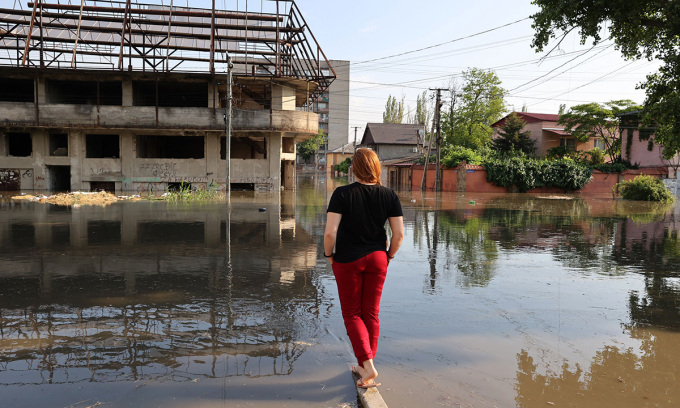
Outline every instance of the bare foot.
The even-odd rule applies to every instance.
[[[361,379],[357,382],[357,386],[361,387],[365,387],[370,384],[375,384],[375,381],[372,381],[379,375],[375,367],[372,358],[363,362],[363,368],[360,366],[356,367],[356,372],[361,375]]]

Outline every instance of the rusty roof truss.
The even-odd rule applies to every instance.
[[[144,4],[131,0],[56,0],[48,1],[38,0],[27,4],[27,9],[0,9],[0,66],[31,67],[66,69],[99,69],[125,71],[214,73],[226,72],[229,61],[233,64],[233,75],[241,76],[301,79],[318,83],[317,94],[326,91],[336,74],[293,0],[263,0],[260,12],[217,10],[213,0],[211,9],[175,6],[178,0],[158,0],[161,4]],[[265,2],[270,10],[264,10]]]

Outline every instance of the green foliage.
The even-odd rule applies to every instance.
[[[638,110],[642,108],[629,100],[621,100],[619,101],[611,101],[604,104],[592,103],[577,105],[569,109],[569,111],[561,115],[557,123],[565,126],[565,131],[570,133],[578,141],[585,142],[593,138],[599,138],[605,143],[605,151],[612,162],[620,161],[621,155],[621,141],[619,135],[619,120],[616,115],[620,113]]]
[[[383,114],[383,123],[402,123],[404,114],[404,96],[401,101],[397,102],[396,98],[389,94],[386,104],[385,111]]]
[[[674,197],[671,191],[666,186],[661,179],[648,175],[640,175],[629,181],[624,181],[614,186],[615,190],[618,186],[618,190],[622,198],[629,200],[665,202],[670,202],[674,201]]]
[[[168,191],[162,195],[160,199],[171,202],[186,201],[207,201],[220,199],[224,198],[224,194],[220,191],[205,189],[192,189],[190,185],[182,183],[179,189],[177,190]],[[150,198],[151,199],[157,199],[156,197]]]
[[[341,172],[347,174],[349,173],[349,169],[351,165],[352,161],[352,159],[348,157],[342,162],[338,164],[333,167],[333,170]]]
[[[639,86],[646,94],[642,117],[645,126],[657,125],[655,141],[664,147],[664,155],[667,160],[680,152],[680,25],[678,1],[668,0],[630,0],[618,2],[598,1],[583,2],[556,0],[532,0],[540,10],[532,16],[535,32],[532,46],[541,52],[555,37],[563,37],[573,30],[578,30],[582,44],[591,37],[593,45],[603,41],[602,36],[613,39],[625,58],[636,59],[644,58],[660,61],[661,65],[658,72],[648,75],[646,82]]]
[[[487,180],[495,185],[505,187],[509,189],[514,186],[520,193],[539,187],[558,188],[566,190],[579,190],[592,179],[592,168],[569,159],[551,160],[513,157],[507,159],[497,158],[488,159],[484,164],[487,174]]]
[[[476,149],[491,145],[492,131],[491,125],[500,119],[505,109],[504,97],[506,92],[501,86],[501,81],[494,72],[476,68],[472,68],[463,72],[463,86],[459,89],[452,89],[451,104],[448,110],[442,113],[441,122],[442,132],[444,136],[445,144]]]
[[[602,150],[598,148],[594,148],[589,151],[585,152],[586,154],[590,156],[590,160],[589,161],[591,165],[604,165],[605,163],[605,154]]]
[[[499,137],[493,140],[493,145],[495,149],[501,152],[521,151],[528,154],[534,154],[536,142],[531,137],[531,131],[523,131],[526,124],[514,111],[505,119],[505,123],[500,129],[498,133]]]
[[[306,160],[313,156],[320,146],[323,145],[325,135],[322,129],[319,129],[318,134],[310,139],[297,143],[297,150],[298,154]]]
[[[567,157],[571,157],[576,152],[574,146],[562,145],[548,149],[546,157],[552,159],[559,159]]]
[[[443,153],[442,162],[443,166],[451,168],[459,166],[464,161],[469,164],[481,164],[484,159],[483,155],[478,152],[468,148],[460,146],[452,146],[445,149]]]
[[[631,168],[629,164],[622,162],[615,163],[606,163],[592,166],[594,170],[600,171],[604,173],[620,173]]]
[[[407,119],[408,123],[426,125],[430,122],[432,116],[432,112],[428,109],[427,102],[427,94],[424,90],[423,93],[417,96],[416,107],[413,115],[409,115]]]

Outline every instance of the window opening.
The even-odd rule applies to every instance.
[[[88,134],[86,137],[86,158],[119,158],[120,154],[119,135],[105,134]]]

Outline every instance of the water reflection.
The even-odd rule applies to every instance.
[[[450,276],[454,273],[458,285],[465,286],[486,286],[497,272],[499,252],[518,253],[547,252],[566,267],[608,275],[620,274],[635,269],[641,272],[652,271],[656,274],[676,274],[680,269],[680,253],[678,249],[678,230],[680,224],[668,207],[652,204],[609,201],[605,203],[589,202],[581,198],[549,199],[532,196],[507,195],[479,202],[455,196],[436,201],[436,208],[416,203],[410,223],[415,245],[427,247],[429,271],[428,284],[429,290],[436,290],[438,276],[443,273]]]
[[[468,308],[443,306],[455,310],[458,317],[484,309],[484,316],[495,309],[502,319],[479,324],[500,326],[510,323],[519,334],[518,345],[527,342],[516,355],[515,407],[533,407],[545,405],[591,407],[676,406],[680,400],[676,385],[678,356],[675,345],[680,338],[680,252],[678,208],[648,204],[578,198],[552,199],[523,195],[495,197],[481,196],[475,200],[459,195],[438,198],[425,195],[407,196],[414,204],[408,230],[413,236],[415,246],[423,248],[428,258],[427,268],[421,268],[426,283],[424,293],[452,296],[450,283],[464,290],[490,287],[496,279],[503,283],[487,295],[479,291]],[[600,325],[617,320],[617,295],[627,307],[627,317],[620,320],[624,337],[615,335],[603,341],[602,334],[616,329]],[[478,334],[486,339],[499,334],[488,326]],[[592,358],[582,358],[593,344],[598,348]],[[581,306],[572,304],[576,299],[563,300],[563,296],[582,297]],[[434,338],[445,335],[435,329],[428,333]],[[454,326],[457,331],[471,330],[464,326]],[[573,272],[579,277],[562,281]],[[569,317],[561,315],[565,304],[568,311]],[[621,292],[620,284],[631,288]],[[623,277],[624,281],[606,281]],[[632,282],[643,282],[642,288]]]
[[[234,388],[270,380],[269,400],[275,403],[283,384],[289,385],[310,406],[336,406],[312,391],[327,385],[316,380],[319,373],[354,392],[344,363],[351,361],[331,275],[320,255],[327,200],[335,185],[319,179],[302,181],[295,193],[283,192],[281,196],[235,195],[229,212],[218,204],[174,205],[150,202],[115,205],[102,209],[83,207],[76,209],[0,201],[0,383],[10,392],[40,389],[17,385],[130,382],[136,388],[164,381],[192,384],[196,378],[234,378]],[[389,272],[382,307],[381,376],[390,389],[382,395],[390,406],[543,406],[550,402],[558,406],[599,407],[677,406],[680,400],[675,384],[678,376],[676,347],[680,334],[680,276],[679,205],[669,208],[647,204],[578,197],[559,198],[524,195],[443,195],[402,192],[407,238]],[[260,388],[250,388],[241,402],[252,398]],[[228,393],[218,389],[209,391],[222,397]],[[151,402],[167,402],[158,395]]]
[[[640,346],[636,348],[626,348],[615,344],[606,346],[596,354],[589,366],[583,367],[577,364],[572,366],[565,362],[556,372],[541,373],[539,358],[533,357],[525,350],[517,354],[516,405],[522,408],[544,406],[548,403],[557,406],[597,407],[610,406],[614,407],[647,406],[669,407],[676,406],[680,398],[680,390],[677,386],[677,345],[680,338],[679,333],[661,333],[653,328],[629,328],[625,329],[629,336],[640,341]]]
[[[58,383],[136,381],[142,386],[153,380],[187,381],[202,377],[248,376],[253,377],[289,375],[295,363],[320,331],[320,319],[331,305],[313,271],[317,261],[317,242],[295,222],[295,196],[283,195],[280,201],[245,194],[232,197],[230,218],[223,204],[176,205],[163,203],[121,203],[104,208],[89,207],[69,208],[30,203],[3,203],[0,222],[0,385]]]

